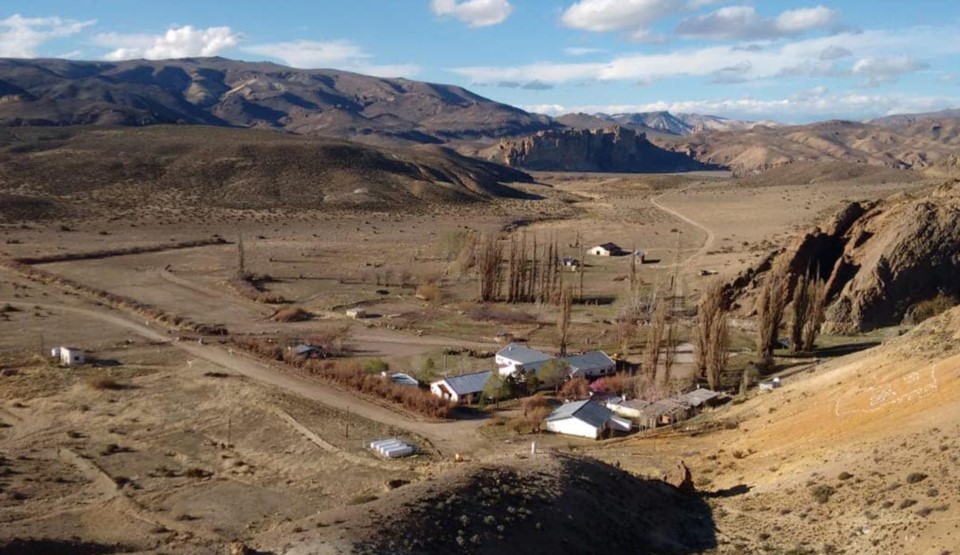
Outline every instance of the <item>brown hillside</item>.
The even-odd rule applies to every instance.
[[[0,201],[7,219],[26,211],[49,213],[69,208],[76,200],[95,199],[98,208],[138,206],[162,195],[176,195],[179,200],[213,206],[246,208],[257,207],[322,208],[332,206],[406,206],[413,202],[477,201],[498,196],[522,196],[503,183],[531,181],[525,173],[465,157],[443,148],[382,149],[337,140],[294,136],[270,132],[193,126],[187,127],[154,126],[143,128],[10,128],[0,135],[0,189],[8,192]]]

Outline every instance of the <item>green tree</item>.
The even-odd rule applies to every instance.
[[[388,363],[382,359],[378,358],[370,359],[365,361],[363,367],[364,371],[371,374],[385,372],[389,371],[390,368]]]
[[[538,373],[538,377],[541,384],[546,387],[553,388],[556,393],[570,375],[570,367],[569,363],[561,359],[552,359],[542,365]]]
[[[504,380],[497,371],[493,371],[482,389],[482,394],[485,399],[494,401],[497,406],[503,395],[504,385]]]

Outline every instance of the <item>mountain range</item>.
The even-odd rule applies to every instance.
[[[620,127],[636,131],[653,145],[679,154],[671,157],[657,154],[658,171],[676,171],[704,165],[751,173],[797,162],[843,162],[902,168],[957,167],[957,149],[960,145],[960,110],[892,116],[864,122],[832,121],[796,126],[737,120],[707,115],[661,112],[609,114],[569,114],[553,119],[485,98],[461,87],[398,79],[385,79],[330,69],[300,70],[271,63],[234,61],[222,58],[189,58],[160,61],[87,62],[57,59],[0,59],[0,126],[53,126],[74,125],[133,126],[177,124],[264,129],[302,135],[328,137],[388,147],[434,144],[447,145],[469,155],[498,159],[489,153],[504,140],[521,142],[538,134],[560,139],[553,154],[549,141],[536,140],[537,156],[504,156],[497,161],[518,164],[535,159],[540,170],[550,160],[558,160],[553,169],[568,167],[603,168],[607,171],[642,171],[643,164],[592,159],[593,153],[573,153],[570,145],[590,146],[575,131]],[[558,161],[564,156],[573,156],[580,162]]]

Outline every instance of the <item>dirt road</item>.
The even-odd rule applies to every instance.
[[[697,221],[671,208],[667,207],[660,203],[660,199],[670,194],[681,193],[693,187],[693,184],[676,191],[668,191],[650,198],[650,203],[658,209],[699,229],[705,233],[706,237],[701,247],[695,251],[680,264],[680,267],[689,269],[694,260],[706,254],[715,242],[716,237],[714,232],[709,228]],[[684,281],[683,276],[678,273],[674,285],[674,298],[682,298],[684,295]]]
[[[118,314],[94,309],[56,304],[46,304],[9,302],[10,304],[27,310],[38,306],[46,310],[70,312],[126,329],[149,340],[167,343],[186,352],[191,356],[207,361],[233,372],[342,411],[409,431],[428,440],[445,456],[450,456],[454,453],[474,453],[485,441],[475,430],[485,422],[481,419],[444,422],[430,422],[420,421],[361,398],[326,385],[288,374],[238,352],[219,346],[174,340],[166,330],[146,322],[140,324]]]

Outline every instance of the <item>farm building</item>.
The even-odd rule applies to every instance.
[[[419,383],[416,379],[404,373],[396,372],[382,372],[380,376],[391,380],[394,384],[398,385],[414,387],[418,387]]]
[[[612,411],[600,404],[589,400],[567,403],[553,411],[545,420],[547,431],[580,437],[595,439],[599,438],[607,430],[630,431],[632,425],[628,421],[615,417]]]
[[[694,409],[699,409],[704,407],[715,406],[722,401],[722,397],[720,393],[704,388],[699,388],[675,397],[678,402],[685,404]]]
[[[589,249],[588,254],[596,256],[615,256],[621,254],[623,251],[619,246],[611,242],[607,242]]]
[[[455,402],[468,402],[482,391],[484,386],[492,374],[492,371],[481,372],[456,376],[451,376],[432,382],[430,386],[430,390],[434,395]]]
[[[51,356],[58,359],[62,365],[81,365],[85,363],[85,353],[81,349],[74,347],[68,347],[62,346],[51,349]]]
[[[544,363],[555,358],[555,357],[516,343],[510,343],[495,354],[495,362],[501,375],[511,375],[520,372],[537,372]]]
[[[572,271],[578,271],[582,265],[581,261],[573,257],[565,256],[559,259],[560,265],[565,268]]]
[[[643,410],[651,404],[649,401],[638,399],[632,399],[630,400],[621,400],[618,402],[608,401],[606,406],[615,413],[620,416],[635,419],[640,419]]]
[[[571,377],[595,378],[614,374],[616,371],[616,362],[605,353],[601,351],[595,351],[577,355],[569,356],[562,358],[570,365],[570,373]]]
[[[685,419],[689,414],[689,408],[685,405],[673,399],[661,399],[641,409],[639,419],[638,419],[640,427],[644,429],[655,428],[662,425],[669,425]]]

